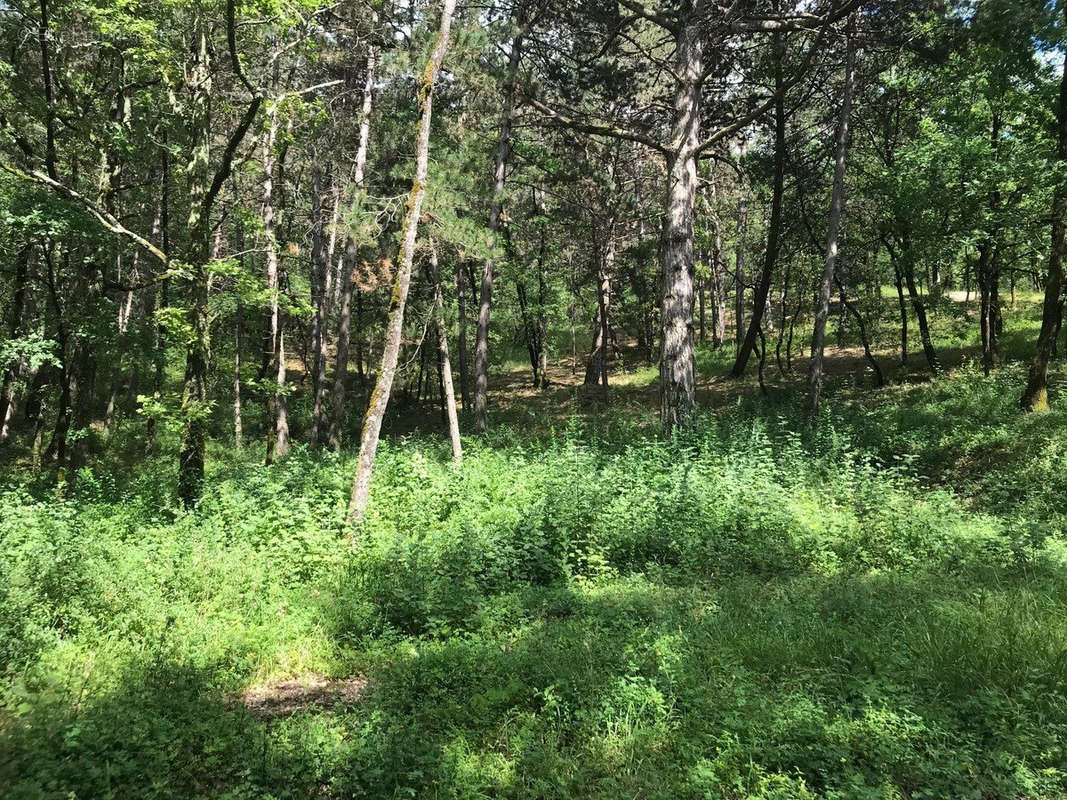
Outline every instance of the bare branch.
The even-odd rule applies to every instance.
[[[577,131],[593,135],[598,135],[640,143],[658,152],[666,154],[667,150],[663,144],[655,139],[637,132],[609,125],[581,122],[559,112],[524,92],[524,100],[529,104],[559,125]]]

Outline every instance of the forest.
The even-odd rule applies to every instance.
[[[826,800],[1067,800],[1067,335],[1061,331],[1067,291],[1067,1],[1026,0],[0,0],[0,795],[20,800],[120,798],[576,798]]]

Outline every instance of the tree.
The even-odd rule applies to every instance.
[[[401,253],[392,294],[380,368],[363,424],[356,473],[353,480],[348,513],[349,525],[361,522],[369,499],[370,481],[378,446],[381,427],[396,371],[406,303],[410,282],[421,209],[426,190],[434,87],[448,48],[455,0],[443,0],[436,43],[418,82],[420,115],[415,136],[415,172],[408,198],[401,236]]]

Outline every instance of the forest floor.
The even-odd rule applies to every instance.
[[[120,429],[111,455],[63,486],[51,475],[9,470],[0,494],[0,782],[9,798],[709,798],[917,800],[923,798],[1064,800],[1067,790],[1067,414],[1059,406],[1066,374],[1056,362],[1050,415],[1023,415],[1016,404],[1036,326],[1035,304],[1027,298],[1007,317],[1003,364],[987,377],[975,365],[973,309],[949,299],[931,313],[947,374],[929,381],[918,356],[897,381],[893,315],[874,330],[890,384],[878,390],[859,371],[854,340],[830,354],[826,409],[814,426],[803,409],[803,360],[789,377],[769,368],[770,396],[761,396],[754,378],[726,381],[732,353],[697,349],[702,410],[690,429],[668,439],[656,432],[655,371],[625,351],[605,404],[566,360],[552,364],[550,391],[534,391],[520,361],[498,365],[493,373],[490,432],[467,440],[463,468],[452,467],[435,403],[397,409],[376,469],[369,514],[350,548],[343,523],[353,454],[312,454],[299,445],[286,461],[264,468],[260,450],[212,446],[205,499],[194,513],[173,504],[174,431],[164,430],[159,454],[123,446]]]

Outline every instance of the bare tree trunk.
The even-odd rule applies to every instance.
[[[457,297],[457,349],[459,364],[459,375],[460,391],[463,407],[466,411],[471,408],[470,379],[467,342],[467,276],[461,259],[457,259],[455,273]]]
[[[532,384],[535,389],[540,385],[540,377],[538,372],[540,363],[539,346],[535,324],[531,315],[524,281],[520,279],[516,283],[517,298],[519,304],[520,316],[522,320],[524,337],[532,372]]]
[[[706,341],[707,336],[706,313],[706,280],[701,277],[697,277],[698,320],[699,340],[702,343]]]
[[[539,360],[540,388],[544,390],[549,388],[550,381],[548,376],[547,349],[546,335],[547,331],[547,323],[545,310],[546,298],[546,290],[545,235],[544,230],[542,226],[540,259],[538,277],[538,309],[536,317],[537,336],[539,343]]]
[[[933,345],[924,301],[917,287],[914,275],[914,256],[909,243],[906,239],[902,247],[902,275],[917,318],[920,336],[925,356],[932,372],[935,376],[941,373],[941,367]]]
[[[785,105],[785,93],[782,60],[784,56],[784,43],[779,33],[774,35],[774,79],[775,83],[774,132],[775,143],[774,156],[774,170],[771,207],[764,264],[754,291],[752,317],[730,373],[736,379],[743,374],[752,351],[761,332],[764,315],[769,309],[770,290],[782,240],[786,134]]]
[[[496,156],[492,198],[490,208],[489,227],[493,245],[500,228],[507,162],[510,154],[512,129],[517,97],[517,72],[522,55],[524,24],[519,18],[519,29],[512,40]],[[475,348],[474,428],[477,433],[483,433],[487,427],[488,348],[490,317],[494,275],[494,262],[491,256],[485,262],[482,270]]]
[[[453,380],[449,356],[448,339],[443,313],[443,300],[436,244],[431,237],[430,244],[430,265],[434,291],[434,310],[439,351],[441,387],[446,413],[453,460],[458,465],[462,463],[462,448]]]
[[[702,90],[704,73],[703,42],[699,24],[695,19],[687,19],[678,29],[674,68],[677,78],[668,166],[668,198],[662,240],[662,268],[663,296],[661,308],[662,342],[660,367],[661,421],[666,431],[684,425],[695,406],[695,379],[693,313],[693,238]]]
[[[340,430],[344,409],[348,370],[349,352],[351,333],[351,310],[354,285],[352,273],[357,255],[357,248],[353,239],[347,239],[340,274],[340,278],[343,282],[339,312],[334,380],[331,395],[331,415],[327,437],[330,448],[338,451],[341,446]]]
[[[12,298],[11,317],[9,327],[9,338],[16,339],[21,331],[29,281],[29,265],[32,247],[29,243],[20,249],[16,256],[16,272]],[[15,407],[15,388],[24,367],[20,358],[5,366],[2,388],[0,392],[0,443],[6,442],[10,432],[10,423]]]
[[[317,450],[326,434],[325,404],[327,347],[327,306],[328,300],[327,273],[329,268],[325,225],[326,221],[322,201],[323,188],[322,171],[317,162],[312,168],[311,179],[312,230],[313,244],[311,258],[312,264],[311,285],[313,316],[311,321],[312,393],[313,401],[312,416],[311,447]]]
[[[736,341],[739,347],[744,337],[744,241],[747,224],[747,200],[743,195],[738,203],[737,220],[737,240],[735,256],[735,317]]]
[[[266,281],[269,294],[267,352],[268,374],[274,374],[275,388],[268,396],[267,435],[267,446],[265,463],[269,464],[285,456],[289,449],[289,429],[287,417],[285,351],[279,297],[281,290],[281,278],[274,224],[274,194],[275,146],[278,129],[278,109],[272,109],[262,149],[263,184],[262,217],[266,250]]]
[[[716,351],[722,348],[725,340],[726,320],[726,302],[725,261],[723,255],[723,241],[721,223],[717,213],[713,211],[712,215],[713,237],[713,255],[711,265],[711,272],[713,307],[713,330],[712,337],[713,347]]]
[[[331,400],[332,404],[330,424],[327,437],[331,448],[338,451],[341,445],[341,423],[344,411],[351,328],[351,315],[354,286],[352,275],[358,256],[358,247],[352,239],[347,238],[338,277],[341,287],[341,294],[336,351],[336,362]],[[378,50],[373,47],[368,51],[360,120],[360,132],[353,174],[353,185],[357,192],[364,192],[364,175],[368,152],[374,84],[376,77]],[[362,359],[359,358],[359,371],[362,376]]]
[[[1021,407],[1026,411],[1047,412],[1049,408],[1047,389],[1047,374],[1048,364],[1056,344],[1062,307],[1060,301],[1063,284],[1063,262],[1065,251],[1065,221],[1067,217],[1067,190],[1061,176],[1054,191],[1049,264],[1043,304],[1042,322],[1037,342],[1037,348],[1029,369],[1026,387],[1020,400]],[[1067,163],[1067,67],[1061,79],[1057,113],[1057,161],[1061,166]]]
[[[243,342],[243,308],[239,301],[236,307],[236,315],[234,337],[235,348],[234,353],[233,390],[234,396],[233,411],[234,441],[235,449],[241,450],[243,446],[242,406],[241,389],[241,354]]]
[[[895,285],[897,290],[900,316],[900,340],[901,364],[906,366],[908,357],[908,317],[903,285],[903,277],[900,268],[895,265]]]
[[[210,253],[210,236],[204,201],[209,191],[209,162],[211,127],[210,98],[212,89],[210,55],[206,19],[196,20],[197,44],[192,60],[192,84],[195,88],[191,105],[191,128],[194,132],[193,156],[188,168],[188,191],[190,203],[188,258],[191,273],[189,281],[187,320],[191,333],[186,349],[186,363],[182,399],[183,429],[179,453],[178,496],[184,506],[191,507],[200,499],[203,486],[207,428],[208,314],[208,294],[206,266]]]
[[[602,249],[598,255],[597,312],[595,316],[591,348],[587,362],[584,384],[592,386],[601,383],[606,400],[608,387],[608,366],[611,353],[611,280],[614,269],[615,247],[613,230],[609,225],[605,232],[605,238],[600,244]]]
[[[837,133],[835,163],[825,263],[817,301],[809,374],[809,411],[813,417],[817,416],[823,380],[823,361],[826,327],[829,310],[829,300],[838,256],[839,236],[845,207],[845,174],[849,140],[849,128],[855,71],[854,16],[850,19],[847,35],[848,39],[841,112]]]
[[[844,286],[835,275],[835,282],[839,291],[840,301],[843,309],[847,309],[856,319],[866,359],[870,365],[876,377],[876,386],[880,387],[884,385],[884,376],[879,365],[873,355],[870,344],[865,322],[859,311],[852,303],[848,301]]]
[[[443,0],[440,22],[436,45],[422,74],[419,86],[419,94],[421,114],[415,139],[416,169],[402,230],[402,247],[390,304],[381,364],[363,425],[356,473],[353,481],[348,513],[349,524],[354,525],[361,521],[369,499],[370,481],[379,441],[380,431],[396,370],[402,332],[405,306],[410,282],[419,218],[426,189],[430,130],[434,84],[447,50],[451,23],[456,0]]]
[[[153,328],[153,399],[157,401],[161,400],[164,378],[166,354],[166,343],[160,317],[154,311],[165,309],[169,303],[169,278],[165,278],[160,282],[158,296],[153,292],[152,299],[154,323]],[[169,155],[164,147],[161,156],[161,192],[158,212],[153,223],[152,237],[158,238],[162,252],[170,253],[169,194],[170,177]],[[146,423],[146,451],[151,452],[155,444],[156,417],[151,414]],[[166,144],[165,134],[162,142]]]

